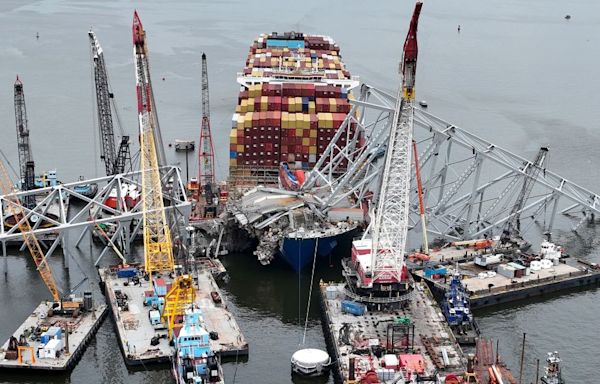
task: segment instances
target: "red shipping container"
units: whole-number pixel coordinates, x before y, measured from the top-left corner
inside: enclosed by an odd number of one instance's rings
[[[272,151],[273,149],[273,143],[269,142],[265,143],[265,149],[268,151]]]
[[[317,139],[315,138],[310,138],[310,144],[311,146],[315,146],[317,143]]]
[[[302,153],[304,154],[308,154],[309,152],[309,148],[311,147],[307,146],[302,146]]]

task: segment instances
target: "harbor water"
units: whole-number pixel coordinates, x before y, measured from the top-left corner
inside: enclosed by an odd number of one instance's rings
[[[191,0],[184,1],[70,0],[4,0],[0,2],[0,149],[16,169],[17,161],[12,86],[18,73],[24,84],[34,161],[38,170],[58,169],[59,179],[65,181],[102,176],[98,138],[94,128],[93,92],[87,31],[92,26],[102,44],[124,132],[135,138],[137,131],[135,84],[131,42],[131,21],[134,8],[138,9],[147,33],[156,103],[164,142],[174,144],[175,139],[198,139],[201,119],[201,53],[206,51],[210,78],[211,118],[219,180],[226,178],[230,120],[237,101],[236,73],[243,68],[250,42],[261,32],[294,30],[329,35],[337,41],[348,69],[368,84],[393,92],[398,81],[397,70],[412,4],[389,0],[374,2],[333,0],[328,2],[309,0],[293,3],[269,0],[259,2]],[[600,58],[600,2],[589,0],[491,0],[486,2],[429,0],[424,5],[419,26],[419,53],[417,98],[427,100],[429,111],[524,157],[532,159],[540,146],[550,146],[548,168],[593,191],[600,192],[600,103],[598,65]],[[310,276],[306,271],[299,277],[281,263],[263,268],[252,255],[232,254],[223,258],[231,279],[222,289],[251,347],[248,359],[229,359],[223,364],[227,383],[285,383],[291,381],[289,359],[302,341]],[[599,362],[597,320],[600,316],[600,290],[593,288],[514,303],[475,314],[484,335],[500,339],[500,354],[518,376],[522,334],[527,333],[524,382],[534,381],[536,359],[544,360],[547,351],[558,351],[563,359],[564,378],[570,383],[593,382]],[[170,382],[167,366],[125,367],[111,321],[108,317],[73,372],[55,375],[0,372],[0,383],[127,383]],[[50,298],[28,255],[12,250],[10,256],[0,261],[0,340],[4,341],[41,300]],[[85,274],[100,301],[94,265],[99,250],[84,243],[80,250],[69,246],[69,270],[64,269],[65,259],[58,254],[50,260],[56,277],[63,289],[77,284]],[[569,230],[577,221],[562,220],[552,237],[570,253],[592,262],[600,262],[600,231],[592,224],[582,224],[576,233]],[[325,348],[315,290],[308,318],[306,346]],[[313,281],[341,278],[337,255],[320,266]],[[167,146],[167,157],[186,171],[186,158]],[[188,157],[188,174],[196,174],[197,152]],[[102,264],[116,261],[107,257]]]

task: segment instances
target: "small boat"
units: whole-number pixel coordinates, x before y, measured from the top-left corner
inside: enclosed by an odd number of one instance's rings
[[[219,359],[211,348],[210,343],[210,335],[205,326],[201,310],[193,305],[189,305],[185,312],[181,328],[174,328],[175,334],[173,339],[175,350],[172,360],[172,372],[175,378],[177,384],[205,384],[212,383],[223,384],[225,383],[222,370]]]
[[[140,194],[139,190],[137,186],[132,184],[123,184],[121,187],[120,197],[122,201],[122,206],[130,209],[134,207],[139,202],[140,198]],[[113,188],[110,192],[108,197],[106,198],[105,203],[108,207],[115,209],[119,206],[118,202],[119,196],[117,188]]]
[[[428,103],[424,100],[420,100],[422,101],[419,101],[419,105],[423,108],[427,108],[428,107]]]
[[[87,197],[91,198],[95,196],[98,190],[98,185],[95,183],[87,183],[83,184],[77,185],[73,187],[74,192],[78,193],[86,197]],[[80,180],[83,181],[83,177],[80,177]]]
[[[544,384],[564,384],[565,382],[562,377],[561,369],[560,364],[561,360],[557,351],[554,352],[549,352],[546,361],[546,365],[544,369],[544,376],[542,376],[541,381]]]

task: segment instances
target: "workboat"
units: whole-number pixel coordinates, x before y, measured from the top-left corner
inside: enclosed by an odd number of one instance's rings
[[[457,341],[462,344],[475,344],[479,332],[471,311],[468,295],[462,285],[460,275],[458,272],[453,275],[443,300],[441,304],[444,315],[448,323],[455,334]]]
[[[119,206],[119,197],[121,200],[121,207],[125,207],[128,209],[132,209],[139,202],[140,198],[140,194],[139,189],[136,185],[123,183],[121,186],[120,195],[118,192],[117,188],[113,188],[104,203],[109,207],[115,209]]]
[[[549,352],[546,361],[545,372],[544,376],[540,379],[543,384],[564,384],[565,382],[562,377],[561,369],[560,364],[561,360],[557,351],[553,352]]]
[[[174,329],[174,342],[175,352],[172,359],[172,370],[177,384],[195,384],[216,383],[225,384],[223,374],[219,359],[211,348],[210,343],[210,335],[205,326],[203,316],[201,310],[194,305],[190,305],[185,311],[182,327]]]

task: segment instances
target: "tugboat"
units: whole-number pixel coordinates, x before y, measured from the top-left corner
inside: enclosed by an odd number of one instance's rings
[[[175,352],[172,361],[173,365],[172,370],[177,384],[204,384],[211,383],[224,384],[223,372],[218,358],[215,354],[210,345],[210,335],[205,328],[201,310],[195,306],[191,305],[186,309],[181,328],[175,328],[174,344]]]
[[[565,382],[562,377],[560,365],[561,360],[557,351],[553,352],[549,352],[546,360],[545,373],[541,380],[542,384],[564,384]]]
[[[461,344],[475,344],[480,332],[474,319],[471,311],[468,295],[462,285],[460,274],[458,272],[454,273],[442,303],[442,309],[448,323],[455,334],[457,341]]]

